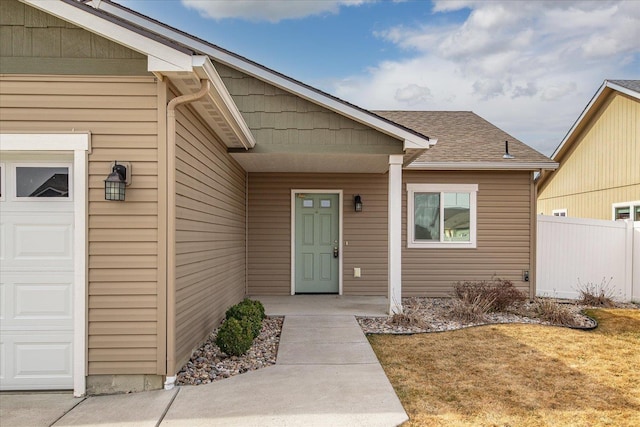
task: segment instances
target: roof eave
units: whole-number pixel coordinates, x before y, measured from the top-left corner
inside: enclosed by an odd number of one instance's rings
[[[249,127],[238,108],[213,64],[208,56],[193,56],[193,63],[194,72],[201,78],[205,78],[211,82],[213,90],[209,92],[209,100],[215,105],[245,149],[253,148],[256,144],[255,139]]]
[[[523,162],[517,163],[495,162],[414,162],[404,167],[405,169],[420,170],[527,170],[531,171],[548,170],[554,170],[558,168],[559,164],[555,162]]]

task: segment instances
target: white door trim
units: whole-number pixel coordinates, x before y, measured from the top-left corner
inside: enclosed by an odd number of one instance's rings
[[[339,197],[339,267],[338,275],[339,281],[339,295],[343,295],[343,211],[343,190],[299,189],[292,189],[291,192],[291,254],[291,295],[295,295],[295,233],[296,225],[295,218],[296,214],[295,201],[295,193],[312,193],[337,194]]]
[[[73,200],[74,212],[73,248],[74,252],[74,328],[73,355],[73,372],[74,396],[79,397],[84,395],[86,391],[86,332],[87,244],[87,197],[88,155],[90,148],[90,133],[79,133],[65,134],[61,133],[43,134],[16,134],[2,133],[0,137],[0,151],[56,151],[73,152],[73,182],[74,196]]]

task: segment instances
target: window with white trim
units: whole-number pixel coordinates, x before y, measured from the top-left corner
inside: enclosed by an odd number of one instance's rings
[[[640,221],[640,201],[633,201],[629,202],[614,203],[612,206],[613,220],[620,220],[631,219],[634,221]]]
[[[478,184],[407,184],[407,247],[412,248],[450,248],[455,247],[476,248],[477,200]]]
[[[557,216],[566,217],[567,215],[567,209],[565,208],[563,209],[556,209],[552,211],[553,216]]]

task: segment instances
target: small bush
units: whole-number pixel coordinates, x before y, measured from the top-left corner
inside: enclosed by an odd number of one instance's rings
[[[578,291],[580,295],[579,303],[583,305],[598,307],[604,307],[606,308],[615,306],[614,297],[614,291],[610,285],[613,278],[610,278],[608,283],[604,277],[600,284],[590,282],[583,285],[578,278]]]
[[[417,310],[410,306],[406,306],[402,313],[395,313],[391,318],[391,324],[401,326],[415,326],[423,329],[428,327],[427,323]]]
[[[504,311],[511,306],[525,301],[527,297],[524,292],[517,289],[510,280],[496,279],[490,282],[486,281],[478,281],[456,282],[454,285],[454,296],[470,305],[478,304],[485,306],[490,300],[491,302],[487,312],[499,312]]]
[[[244,354],[251,348],[254,338],[252,330],[253,324],[251,320],[247,318],[239,320],[233,317],[226,320],[219,329],[216,339],[216,345],[218,345],[223,352],[230,356],[239,356]]]
[[[486,320],[486,313],[489,312],[494,303],[494,299],[488,299],[487,295],[483,294],[478,294],[471,296],[470,294],[466,294],[462,298],[453,300],[453,304],[449,313],[450,318],[464,322],[481,322]]]
[[[246,319],[251,322],[252,327],[251,328],[254,339],[260,334],[262,327],[262,321],[265,316],[263,305],[258,301],[246,299],[241,302],[229,308],[226,313],[225,316],[227,320],[233,318],[237,320],[241,320]]]
[[[557,325],[571,326],[575,325],[574,315],[571,312],[567,307],[552,300],[547,298],[535,298],[532,309],[535,316],[543,320],[551,323]]]

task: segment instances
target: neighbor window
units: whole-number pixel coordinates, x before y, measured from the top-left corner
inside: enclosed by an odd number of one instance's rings
[[[566,208],[564,209],[556,209],[552,211],[553,216],[559,216],[566,217],[567,215],[567,210]]]
[[[476,248],[476,205],[478,186],[474,184],[407,184],[408,215],[407,222],[407,246],[415,248],[457,247]]]
[[[640,221],[640,201],[634,201],[628,202],[616,203],[612,205],[613,211],[613,220],[620,220],[631,219],[634,221]]]

